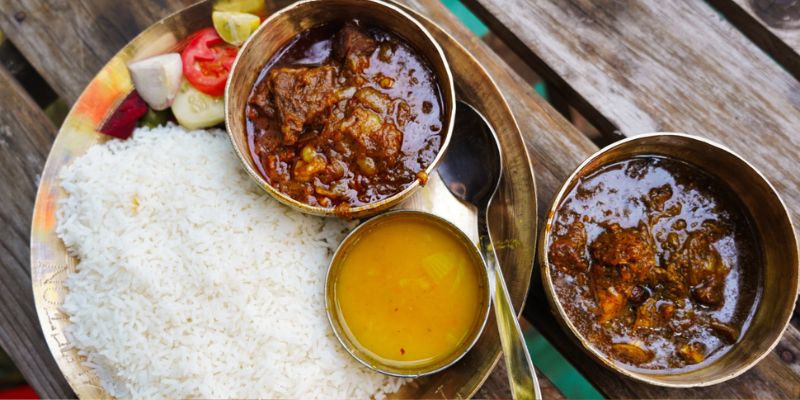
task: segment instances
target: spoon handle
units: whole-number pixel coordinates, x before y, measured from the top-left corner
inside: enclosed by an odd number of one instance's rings
[[[499,263],[496,256],[487,225],[488,220],[484,217],[479,219],[480,249],[489,271],[490,281],[492,288],[493,303],[506,366],[513,397],[515,400],[542,399],[541,394],[530,356],[521,331]]]

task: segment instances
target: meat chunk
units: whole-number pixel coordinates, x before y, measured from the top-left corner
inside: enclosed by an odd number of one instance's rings
[[[678,350],[678,354],[686,363],[691,364],[696,364],[702,362],[705,358],[705,344],[698,342],[693,342],[691,343],[682,345]]]
[[[655,285],[661,285],[665,295],[668,294],[673,298],[684,298],[689,294],[681,268],[677,263],[670,259],[664,267],[657,267],[650,270],[649,280]]]
[[[338,129],[344,132],[348,138],[356,144],[356,153],[361,156],[366,156],[382,161],[390,166],[394,165],[401,153],[401,148],[403,140],[403,134],[393,124],[385,123],[377,113],[365,108],[357,107],[348,113],[347,117],[338,124]]]
[[[633,328],[636,329],[646,328],[644,329],[656,328],[660,323],[660,314],[657,308],[657,302],[654,298],[650,298],[637,308],[636,313],[636,317]]]
[[[585,256],[585,250],[587,239],[584,224],[578,221],[568,225],[566,234],[557,236],[550,247],[549,256],[551,263],[559,270],[563,272],[584,272],[588,270],[588,261]]]
[[[346,69],[353,72],[358,72],[362,71],[369,66],[369,57],[377,46],[377,42],[362,31],[352,23],[348,22],[344,26],[337,34],[332,47],[332,54],[334,58],[341,61]]]
[[[400,154],[403,141],[403,133],[393,124],[384,124],[380,130],[369,135],[369,141],[372,145],[367,147],[371,149],[366,153],[371,157],[382,159],[387,165],[391,166],[395,165]]]
[[[599,319],[601,323],[615,318],[620,315],[627,303],[635,286],[645,281],[649,273],[656,265],[655,247],[654,242],[646,226],[642,224],[635,228],[622,228],[617,224],[612,224],[591,243],[590,248],[592,257],[595,261],[590,268],[593,289],[599,305]]]
[[[668,184],[666,184],[661,186],[650,189],[648,193],[648,196],[643,199],[649,210],[654,211],[663,211],[665,205],[668,200],[672,198],[673,194],[672,187]]]
[[[724,301],[723,293],[724,287],[724,282],[712,276],[707,281],[702,284],[697,286],[692,289],[692,296],[694,300],[707,306],[714,308],[721,306]]]
[[[650,271],[656,264],[656,251],[654,241],[646,225],[641,223],[635,228],[622,228],[617,224],[613,224],[591,244],[591,254],[598,265],[605,269],[613,269],[613,276],[619,276],[619,280],[615,279],[613,281],[628,282],[639,282],[644,280]]]
[[[325,113],[338,99],[335,92],[336,86],[336,68],[328,65],[317,67],[292,67],[278,68],[271,70],[266,80],[268,89],[281,121],[281,130],[284,145],[293,145],[308,125],[315,124],[323,125]]]
[[[713,245],[715,240],[713,235],[703,229],[690,233],[681,249],[676,253],[675,258],[680,268],[685,271],[686,279],[691,291],[692,299],[706,306],[715,308],[721,306],[724,301],[724,287],[728,269],[724,264],[720,255]]]
[[[594,285],[595,295],[597,299],[598,307],[597,313],[599,322],[604,323],[612,320],[620,315],[628,302],[624,294],[613,286],[607,287],[598,287],[598,285]]]

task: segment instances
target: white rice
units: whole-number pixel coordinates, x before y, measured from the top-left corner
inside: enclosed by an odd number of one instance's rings
[[[72,253],[80,259],[77,272],[66,280],[68,291],[63,308],[71,320],[66,335],[86,358],[85,364],[97,372],[105,389],[113,396],[124,398],[379,398],[398,389],[404,381],[375,373],[358,364],[344,351],[331,332],[324,309],[324,278],[329,259],[348,227],[340,221],[307,216],[280,205],[253,184],[240,165],[223,131],[186,131],[178,126],[139,130],[127,141],[114,140],[93,147],[61,172],[61,184],[69,196],[59,204],[57,232]]]

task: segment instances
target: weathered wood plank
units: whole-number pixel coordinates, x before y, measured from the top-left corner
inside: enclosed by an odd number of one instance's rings
[[[796,77],[800,79],[800,3],[793,1],[755,0],[706,0],[719,11],[749,38],[782,65]]]
[[[468,4],[523,58],[540,73],[571,96],[575,104],[599,128],[608,133],[617,131],[627,135],[656,131],[682,131],[712,138],[732,148],[758,167],[777,188],[788,205],[795,221],[800,220],[800,184],[795,172],[797,155],[800,151],[800,139],[795,130],[800,122],[800,108],[797,93],[800,84],[705,3],[693,2],[587,1],[469,0]],[[554,330],[551,322],[545,322],[542,330],[600,390],[612,397],[800,397],[800,377],[795,373],[797,358],[774,352],[749,373],[722,385],[688,390],[670,390],[640,384],[616,377],[594,363],[587,364],[562,343],[560,330]],[[796,327],[791,327],[779,346],[792,355],[800,351],[794,338],[798,335]]]
[[[535,174],[537,188],[539,221],[543,221],[546,208],[565,179],[577,165],[598,148],[566,120],[534,91],[530,84],[521,78],[506,64],[479,38],[474,35],[436,0],[408,0],[404,2],[416,8],[435,21],[463,45],[487,70],[503,93],[513,112],[525,140]],[[538,289],[532,285],[531,290]]]
[[[0,290],[0,344],[39,394],[45,397],[69,397],[73,395],[50,354],[41,332],[33,301],[29,264],[30,221],[38,179],[56,130],[50,121],[5,68],[0,67],[0,122],[0,168],[3,172],[3,178],[0,182]]]
[[[716,139],[738,152],[764,172],[788,204],[795,221],[800,221],[800,186],[794,162],[800,151],[800,137],[795,133],[800,120],[799,83],[704,3],[686,2],[607,1],[602,4],[585,0],[574,0],[565,2],[514,0],[498,3],[485,0],[469,0],[470,4],[527,60],[546,70],[547,80],[552,78],[581,99],[582,110],[602,129],[617,130],[626,135],[657,131],[683,131]]]
[[[74,1],[70,0],[13,0],[0,7],[0,28],[55,91],[71,104],[75,101],[91,78],[114,54],[145,27],[173,12],[197,1],[193,0],[148,0],[129,3],[111,0]]]
[[[500,362],[481,388],[474,396],[475,399],[512,399],[512,393],[507,378],[507,369],[501,357]],[[561,400],[565,398],[558,388],[537,369],[537,375],[543,399],[552,400]]]

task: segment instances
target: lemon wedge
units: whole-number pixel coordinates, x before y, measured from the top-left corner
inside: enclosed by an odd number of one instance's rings
[[[212,16],[213,26],[222,39],[226,42],[233,45],[238,46],[242,45],[245,41],[258,27],[261,21],[259,17],[255,15],[241,12],[223,11],[213,11]]]
[[[257,14],[261,12],[265,9],[265,0],[215,0],[213,7],[214,11],[242,12],[245,13]]]

